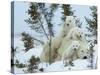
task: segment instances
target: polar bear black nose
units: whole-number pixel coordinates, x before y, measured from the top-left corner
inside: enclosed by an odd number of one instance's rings
[[[84,56],[83,59],[87,59],[87,56]]]
[[[74,48],[75,51],[78,49]]]
[[[42,68],[40,68],[39,71],[43,72],[45,70]]]
[[[69,24],[66,25],[69,26]]]

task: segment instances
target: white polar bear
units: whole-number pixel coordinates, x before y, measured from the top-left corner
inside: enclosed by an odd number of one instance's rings
[[[42,62],[49,62],[49,49],[51,53],[50,56],[50,57],[53,63],[55,60],[54,60],[57,56],[58,52],[57,51],[59,48],[61,44],[64,37],[67,36],[67,35],[71,28],[72,29],[74,26],[75,28],[75,20],[73,16],[68,16],[67,15],[66,20],[62,28],[60,33],[56,36],[51,39],[51,51],[49,46],[50,40],[48,41],[47,42],[44,46],[43,48],[43,52],[41,54],[40,58]]]
[[[66,49],[67,48],[69,47],[72,42],[76,40],[77,41],[79,41],[80,45],[80,50],[78,52],[78,57],[81,58],[82,58],[86,55],[88,47],[88,43],[85,41],[82,30],[80,28],[76,27],[75,27],[71,29],[66,37],[64,38],[60,47],[58,50],[58,53],[57,60],[61,60],[62,55],[63,53]],[[83,52],[82,53],[82,51],[83,51]],[[76,58],[75,57],[75,59],[76,59]]]
[[[66,20],[63,27],[62,27],[61,31],[58,35],[53,38],[52,39],[52,43],[51,41],[52,47],[53,49],[54,47],[54,50],[59,48],[64,37],[67,36],[67,35],[71,29],[75,27],[76,26],[74,17],[72,16],[68,16],[67,15]]]
[[[60,32],[59,36],[63,37],[67,35],[69,33],[70,29],[74,28],[76,26],[75,19],[73,16],[66,16],[66,19],[62,28]]]
[[[73,41],[76,40],[77,41],[82,40],[82,32],[80,28],[76,27],[72,28],[69,32],[68,35],[64,37],[60,47],[58,50],[59,55],[62,56],[62,54],[66,48],[68,48]]]
[[[73,65],[72,61],[74,60],[74,58],[73,60],[74,56],[78,56],[78,54],[77,53],[80,48],[80,43],[77,41],[73,41],[69,47],[67,48],[66,49],[63,53],[62,58],[62,60],[66,67],[66,65]]]

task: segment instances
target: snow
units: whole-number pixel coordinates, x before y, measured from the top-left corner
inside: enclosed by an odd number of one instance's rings
[[[64,65],[62,61],[57,61],[53,63],[50,65],[47,63],[40,63],[39,65],[39,69],[42,68],[44,68],[44,72],[51,72],[62,71],[77,70],[87,70],[91,68],[87,66],[91,65],[89,61],[90,60],[78,59],[74,61],[73,60],[74,66],[69,66],[71,65],[64,67]],[[30,58],[30,57],[34,55],[34,56],[39,57],[43,49],[42,48],[44,47],[40,46],[36,46],[36,47],[31,49],[25,53],[24,51],[20,50],[19,49],[21,48],[18,48],[18,52],[20,53],[17,53],[15,58],[19,60],[20,62],[21,63],[25,63],[25,64],[29,63],[27,62]],[[95,45],[94,48],[94,53],[93,66],[96,67],[96,66],[97,62],[96,64],[97,60],[97,45]],[[22,70],[24,70],[28,67],[23,68],[19,69],[21,68],[16,68],[15,66],[15,71],[14,69],[15,73],[26,73]],[[17,40],[17,43],[19,43],[18,41],[22,42],[19,40]],[[20,45],[22,43],[18,44],[16,45]],[[23,45],[19,46],[21,47]]]
[[[26,68],[20,68],[14,67],[14,73],[17,74],[21,74],[25,72],[22,70]]]
[[[59,71],[63,71],[74,70],[85,70],[83,69],[87,70],[85,69],[91,69],[87,67],[90,63],[89,64],[88,60],[78,59],[74,61],[73,60],[74,66],[70,66],[70,65],[65,67],[62,61],[59,61],[52,64],[46,68],[45,67],[45,72]]]
[[[31,57],[32,56],[39,57],[42,51],[42,47],[38,46],[36,47],[31,49],[27,52],[21,51],[18,53],[17,53],[15,58],[19,60],[21,64],[22,63],[27,63],[27,62]]]
[[[39,57],[42,51],[42,47],[39,46],[33,49],[30,49],[29,51],[24,54],[24,55],[26,58],[24,59],[28,60],[32,57],[31,56]]]

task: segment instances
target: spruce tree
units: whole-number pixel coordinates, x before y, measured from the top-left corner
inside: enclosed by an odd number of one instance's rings
[[[65,21],[67,15],[68,16],[73,16],[74,15],[74,11],[72,9],[71,5],[67,4],[63,4],[62,6],[63,12],[62,13],[63,15],[62,20]]]
[[[95,66],[97,65],[96,63],[94,67],[93,65],[94,60],[93,62],[94,58],[94,54],[93,56],[94,48],[95,44],[97,44],[97,7],[96,6],[92,6],[90,7],[91,13],[92,14],[90,14],[92,18],[91,19],[86,17],[85,17],[87,24],[87,28],[91,34],[87,34],[89,39],[89,36],[91,38],[92,37],[96,38],[91,40],[93,42],[90,42],[90,56],[91,62],[90,60],[91,66],[90,66],[92,69],[97,67]],[[97,60],[97,59],[96,58],[96,60]]]
[[[54,13],[57,8],[58,4],[48,4],[51,6],[47,7],[45,3],[30,3],[30,6],[27,13],[28,13],[29,17],[27,20],[25,20],[28,24],[32,24],[31,25],[30,27],[38,33],[42,33],[43,35],[43,32],[49,41],[50,39],[50,44],[49,42],[50,47],[49,54],[51,54],[51,50],[50,52],[51,48],[51,37],[54,37],[53,26],[52,20],[54,15]],[[50,64],[51,62],[51,57],[49,62]],[[48,29],[47,31],[45,30]],[[46,27],[48,28],[45,28]]]
[[[29,16],[29,18],[25,20],[28,24],[32,24],[31,25],[30,27],[34,30],[39,33],[44,33],[47,38],[48,40],[49,38],[48,34],[49,35],[54,36],[53,30],[53,26],[52,19],[54,15],[55,10],[56,10],[58,5],[56,4],[48,4],[51,6],[47,7],[45,3],[30,3],[30,4],[29,8],[27,12]],[[48,30],[48,33],[45,28],[46,26]],[[47,24],[44,24],[45,23]]]
[[[90,36],[95,36],[94,44],[95,43],[97,43],[97,7],[96,6],[92,6],[90,7],[91,13],[92,14],[90,14],[92,18],[90,19],[86,17],[85,17],[87,24],[87,28],[91,34]]]
[[[22,34],[22,41],[24,42],[25,52],[26,52],[30,49],[34,47],[34,41],[32,37],[28,34],[24,32]]]
[[[26,71],[27,72],[32,73],[37,72],[38,68],[38,65],[40,61],[40,58],[39,57],[31,56],[31,57],[28,62],[30,63],[27,65],[28,67]]]

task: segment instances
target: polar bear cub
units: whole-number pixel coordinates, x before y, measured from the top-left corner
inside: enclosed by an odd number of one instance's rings
[[[69,47],[64,51],[62,56],[62,60],[65,65],[65,66],[70,65],[72,65],[73,66],[72,60],[73,62],[74,58],[73,60],[74,56],[77,56],[77,53],[80,47],[80,43],[77,41],[73,41]]]
[[[80,41],[78,40],[82,40],[82,32],[80,28],[76,27],[72,28],[69,32],[68,35],[63,38],[60,48],[58,50],[59,55],[62,56],[62,54],[66,48],[68,48],[71,43],[75,40]]]
[[[82,29],[78,27],[75,27],[70,30],[68,35],[67,38],[72,39],[79,40],[83,40],[83,33]]]

